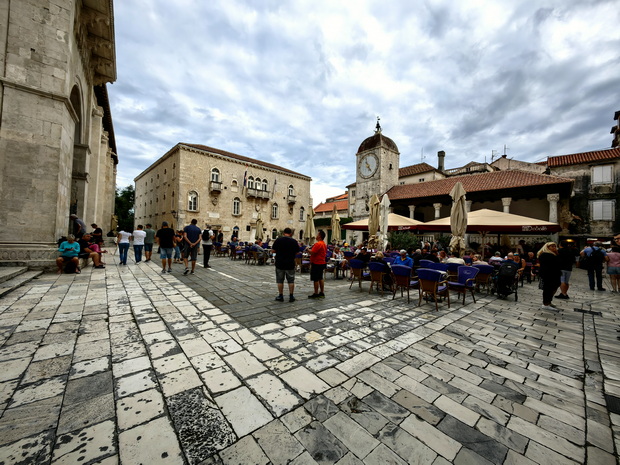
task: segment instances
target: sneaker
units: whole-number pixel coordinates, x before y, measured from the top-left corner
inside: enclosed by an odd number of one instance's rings
[[[186,275],[188,274],[190,270],[188,269],[190,268],[186,268],[183,274]]]
[[[321,291],[318,295],[318,298],[325,298],[325,294],[322,292]]]
[[[191,274],[193,275],[194,273],[193,269],[190,273]]]
[[[289,298],[289,302],[294,302],[296,300],[294,296],[295,295],[290,295]]]
[[[319,294],[313,293],[313,294],[308,296],[309,299],[314,299],[319,298]]]
[[[166,273],[166,271],[164,268],[162,271],[162,274]]]
[[[554,308],[558,308],[557,307],[555,304],[551,303],[548,305]]]
[[[557,310],[554,307],[545,305],[542,305],[541,308],[543,310],[552,310],[550,311]]]
[[[208,265],[204,265],[204,268],[211,268],[211,266],[207,264]]]
[[[168,270],[168,273],[172,273],[172,269],[170,267]]]
[[[568,299],[568,296],[563,294],[560,294],[554,297],[556,299]]]
[[[606,291],[606,289],[604,288],[599,288],[598,291]]]
[[[94,267],[97,269],[102,269],[106,267],[103,265],[99,265]]]
[[[279,295],[275,298],[275,301],[283,302],[284,300],[283,294],[282,296],[281,294]]]

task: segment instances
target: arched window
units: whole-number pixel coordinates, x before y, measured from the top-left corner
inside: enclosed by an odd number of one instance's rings
[[[248,179],[247,184],[247,188],[250,189],[254,189],[254,179],[251,175]]]
[[[256,178],[255,183],[255,188],[258,190],[262,189],[261,188],[261,180],[260,178]]]
[[[241,200],[237,197],[235,197],[233,201],[233,202],[232,214],[237,216],[241,214]]]
[[[304,217],[305,211],[304,207],[301,207],[300,210],[299,221],[304,221]]]
[[[271,217],[273,219],[277,219],[278,217],[278,205],[279,204],[276,203],[272,204]]]
[[[211,171],[211,181],[214,182],[220,182],[220,173],[219,169],[215,168],[214,167]]]
[[[238,181],[236,180],[232,180],[231,185],[233,187],[238,187]]]
[[[188,210],[191,211],[197,211],[198,209],[198,196],[197,192],[191,190],[188,194]]]
[[[288,188],[288,194],[289,196],[293,196],[295,195],[294,190],[294,189],[293,185],[289,185]]]
[[[276,228],[274,228],[271,233],[271,237],[274,241],[277,238],[278,232]]]
[[[262,182],[262,189],[263,191],[267,191],[268,189],[268,184],[266,179],[265,178]]]

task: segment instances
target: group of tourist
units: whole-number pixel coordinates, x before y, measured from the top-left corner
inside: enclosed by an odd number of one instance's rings
[[[92,260],[93,264],[96,269],[101,269],[105,268],[101,255],[108,252],[103,249],[103,234],[102,229],[95,224],[91,224],[92,232],[88,233],[86,224],[73,213],[70,217],[73,233],[68,235],[64,240],[60,240],[58,250],[61,254],[56,260],[57,269],[59,274],[63,272],[81,274],[81,269],[79,260],[83,258],[88,264],[88,260]]]

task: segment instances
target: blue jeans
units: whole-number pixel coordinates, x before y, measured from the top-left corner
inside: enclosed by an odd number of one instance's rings
[[[144,246],[145,245],[134,245],[134,252],[136,264],[142,260],[142,253]]]
[[[120,263],[126,265],[128,252],[130,243],[119,243],[118,246],[119,249]]]

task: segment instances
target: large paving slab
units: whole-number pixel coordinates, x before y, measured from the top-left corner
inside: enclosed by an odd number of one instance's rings
[[[574,270],[569,301],[557,301],[557,311],[541,311],[541,292],[534,283],[519,288],[518,300],[477,293],[475,304],[469,295],[464,306],[454,295],[451,305],[418,304],[415,291],[410,305],[400,296],[369,294],[367,282],[361,291],[346,280],[326,279],[326,299],[310,300],[311,284],[307,273],[297,275],[296,302],[275,302],[274,266],[257,266],[213,256],[210,270],[199,266],[194,275],[183,275],[183,265],[174,265],[173,272],[162,274],[158,261],[119,267],[112,255],[105,270],[84,269],[81,275],[45,274],[0,298],[0,463],[201,464],[470,464],[616,464],[620,442],[620,294],[590,291],[584,271]]]

